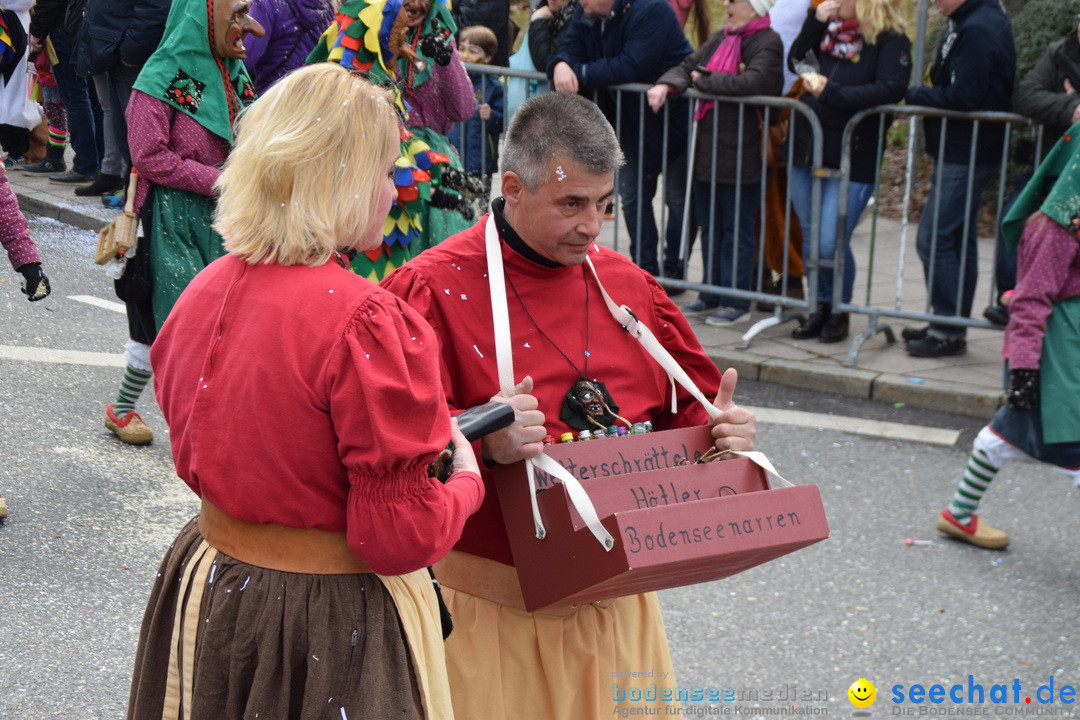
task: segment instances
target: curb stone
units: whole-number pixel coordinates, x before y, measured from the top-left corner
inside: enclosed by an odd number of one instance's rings
[[[901,402],[916,407],[973,417],[989,419],[1004,400],[1003,392],[986,390],[980,387],[957,382],[916,378],[890,373],[880,373],[873,382],[871,399],[878,402],[889,403]]]

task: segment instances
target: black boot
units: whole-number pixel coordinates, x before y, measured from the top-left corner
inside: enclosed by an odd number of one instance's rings
[[[46,156],[42,161],[36,164],[24,167],[25,172],[40,174],[64,172],[67,168],[64,159],[65,146],[49,144],[46,150]]]
[[[119,176],[107,174],[99,174],[97,178],[93,182],[88,185],[77,187],[74,191],[76,195],[86,197],[92,197],[114,192],[118,190],[122,190],[124,186],[123,179]]]
[[[833,313],[821,330],[818,338],[821,343],[835,343],[843,340],[849,335],[849,313]]]
[[[808,319],[791,333],[792,338],[797,339],[808,339],[818,336],[831,316],[831,304],[822,302],[819,302],[817,311],[811,314]]]

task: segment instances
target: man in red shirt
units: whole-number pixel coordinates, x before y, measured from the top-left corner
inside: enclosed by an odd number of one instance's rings
[[[596,243],[622,154],[612,129],[596,106],[576,95],[554,92],[529,99],[514,116],[502,156],[502,197],[491,203],[504,268],[516,394],[501,399],[516,408],[516,423],[485,438],[481,447],[486,464],[511,464],[540,454],[544,438],[573,430],[575,421],[561,410],[567,397],[585,378],[607,393],[606,406],[631,423],[650,421],[657,430],[713,423],[713,436],[719,449],[752,450],[756,428],[753,414],[731,403],[737,378],[733,369],[722,375],[702,349],[682,313],[650,275],[623,256]],[[572,607],[525,612],[495,491],[490,493],[467,525],[453,552],[436,569],[456,624],[446,649],[456,716],[466,718],[604,718],[617,709],[611,690],[612,672],[652,671],[673,685],[670,656],[655,593]],[[486,215],[478,224],[416,257],[382,282],[421,313],[439,336],[443,382],[449,405],[459,410],[487,401],[500,391],[485,242]],[[609,313],[586,258],[617,304],[627,304],[707,396],[718,393],[719,416],[711,422],[704,408],[681,388],[676,394],[666,372]],[[484,470],[484,481],[492,483],[492,472]]]

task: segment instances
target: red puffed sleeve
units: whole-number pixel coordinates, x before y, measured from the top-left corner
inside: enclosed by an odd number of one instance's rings
[[[380,292],[361,303],[328,361],[330,410],[340,456],[348,472],[347,538],[351,549],[375,572],[392,575],[407,573],[431,564],[447,553],[460,536],[466,518],[478,508],[483,498],[482,483],[474,472],[458,472],[445,485],[427,475],[427,466],[450,439],[450,421],[439,376],[438,343],[432,331],[416,312],[388,293]]]

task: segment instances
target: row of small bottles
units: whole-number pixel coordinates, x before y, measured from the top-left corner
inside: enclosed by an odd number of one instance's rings
[[[605,429],[599,428],[591,431],[587,429],[581,431],[576,435],[571,432],[562,433],[557,441],[553,435],[547,435],[543,441],[545,445],[560,443],[582,442],[590,440],[650,433],[654,430],[651,422],[647,421],[642,423],[634,423],[632,427],[628,429],[624,426],[612,425]]]

